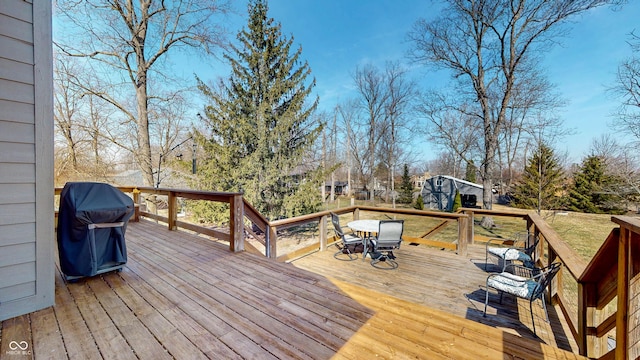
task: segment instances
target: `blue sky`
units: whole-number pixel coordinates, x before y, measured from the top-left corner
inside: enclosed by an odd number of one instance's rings
[[[437,14],[429,0],[269,0],[269,15],[282,24],[282,32],[288,36],[294,36],[294,44],[302,46],[302,58],[308,61],[317,82],[315,91],[320,98],[320,109],[330,110],[339,102],[354,96],[352,75],[356,67],[369,62],[382,68],[386,60],[406,62],[405,54],[411,44],[406,41],[406,35],[415,21],[420,17],[429,18]],[[598,8],[574,19],[569,35],[561,40],[561,44],[548,53],[542,66],[551,82],[557,86],[557,91],[570,102],[558,114],[568,128],[574,129],[575,134],[567,137],[557,148],[561,151],[568,151],[570,162],[579,162],[587,153],[592,139],[606,133],[614,132],[609,128],[611,114],[619,103],[605,90],[613,85],[618,63],[631,54],[628,44],[628,34],[636,28],[640,14],[640,1],[631,1],[623,10],[614,12],[608,7]],[[437,82],[447,82],[448,78],[434,75],[424,68],[412,69],[410,76],[424,88],[429,84],[437,86]],[[231,16],[228,26],[233,38],[246,23],[246,5],[237,1],[236,6],[239,15]],[[195,71],[204,79],[211,79],[226,69],[223,65],[214,62],[210,64],[215,70],[200,66]],[[428,146],[416,145],[425,160],[434,158],[434,150]]]

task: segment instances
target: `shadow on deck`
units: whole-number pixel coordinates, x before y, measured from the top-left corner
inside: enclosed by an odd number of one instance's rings
[[[515,358],[532,359],[577,358],[575,354],[558,349],[555,344],[568,349],[570,344],[544,323],[539,312],[541,340],[532,338],[531,330],[517,318],[528,318],[528,305],[516,304],[511,298],[498,308],[497,297],[493,296],[488,317],[482,318],[483,291],[480,287],[486,277],[473,258],[462,258],[450,253],[405,245],[397,254],[400,268],[395,271],[375,270],[366,261],[340,262],[332,258],[332,251],[318,252],[287,265],[247,253],[231,254],[227,246],[181,231],[171,232],[151,222],[130,223],[127,232],[128,262],[122,272],[110,273],[66,284],[56,272],[56,306],[5,321],[0,330],[0,358],[77,358],[81,359],[142,358],[216,358],[285,358],[308,359],[414,358],[437,359]],[[27,354],[12,353],[11,344],[28,344]]]

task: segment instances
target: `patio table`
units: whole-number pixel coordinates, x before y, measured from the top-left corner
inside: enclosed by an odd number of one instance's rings
[[[366,257],[369,251],[370,245],[370,241],[372,234],[378,232],[379,228],[380,220],[355,220],[348,223],[347,222],[347,226],[355,231],[360,233],[364,233],[363,240],[364,247],[363,256],[363,262]]]

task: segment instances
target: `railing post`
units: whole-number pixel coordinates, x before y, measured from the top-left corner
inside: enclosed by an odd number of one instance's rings
[[[267,258],[275,259],[277,256],[276,250],[277,246],[277,229],[274,227],[270,226],[269,225],[267,229],[269,233],[269,241],[267,244],[267,249],[265,250]]]
[[[475,237],[474,228],[474,211],[470,210],[465,210],[463,213],[469,217],[466,228],[467,228],[467,237],[468,243],[473,244],[475,240],[474,237]]]
[[[596,289],[594,283],[585,283],[578,280],[578,313],[577,336],[576,341],[581,355],[592,357],[597,357],[603,354],[597,354],[596,349],[597,337],[595,333],[589,331],[589,328],[593,328],[597,322],[595,304],[596,306]]]
[[[626,228],[621,228],[618,246],[618,264],[617,301],[616,324],[616,340],[615,359],[628,359],[629,335],[628,309],[629,303],[629,265],[630,261],[629,250],[629,232]]]
[[[326,249],[327,245],[327,216],[325,215],[320,218],[319,224],[320,240],[320,247],[319,251],[323,251]]]
[[[133,220],[134,222],[138,222],[140,218],[140,191],[137,187],[133,189],[132,193],[134,205],[134,213]]]
[[[244,251],[244,225],[243,227],[244,212],[243,199],[241,194],[236,194],[231,197],[230,202],[230,252],[237,252]]]
[[[168,228],[171,232],[172,231],[177,229],[176,220],[177,222],[177,203],[174,191],[170,191],[168,195]]]
[[[467,247],[468,241],[467,237],[468,229],[468,216],[462,216],[457,218],[458,226],[458,255],[465,256],[467,255]]]

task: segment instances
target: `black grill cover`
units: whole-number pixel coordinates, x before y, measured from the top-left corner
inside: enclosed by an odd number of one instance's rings
[[[125,240],[124,236],[127,222],[134,212],[134,204],[132,199],[118,189],[103,183],[79,182],[71,182],[66,184],[61,193],[58,220],[57,238],[61,271],[68,276],[90,276],[122,266],[127,260]],[[110,224],[109,227],[91,229],[91,224]],[[121,222],[124,224],[113,225]]]

